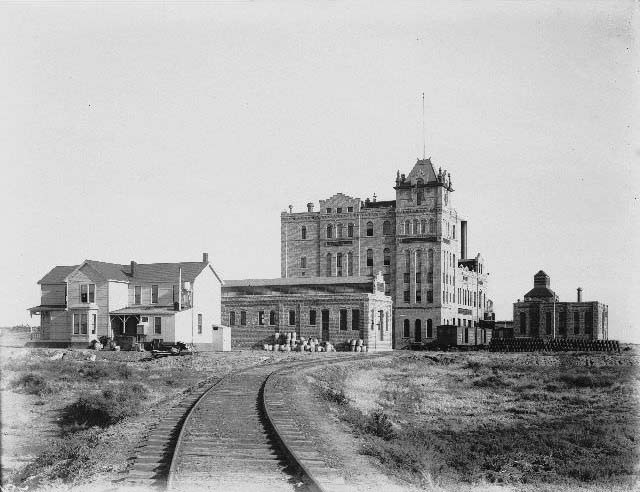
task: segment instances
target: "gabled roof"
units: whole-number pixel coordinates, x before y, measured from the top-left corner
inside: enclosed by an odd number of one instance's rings
[[[37,282],[39,284],[60,284],[65,283],[66,277],[78,267],[78,265],[73,266],[56,266]]]
[[[182,262],[178,263],[164,263],[142,264],[136,264],[134,276],[128,278],[132,282],[138,281],[142,283],[158,282],[162,283],[177,282],[180,266],[182,269],[181,276],[183,281],[193,282],[196,277],[210,264],[206,262]],[[127,269],[131,268],[127,265]]]
[[[431,157],[426,159],[418,159],[416,163],[410,173],[408,174],[407,179],[413,183],[419,179],[423,179],[424,183],[432,182],[437,181],[436,174],[431,161]]]
[[[104,262],[97,261],[93,260],[86,260],[83,264],[87,264],[103,276],[105,280],[123,281],[125,282],[129,280],[129,278],[125,272],[123,265]]]

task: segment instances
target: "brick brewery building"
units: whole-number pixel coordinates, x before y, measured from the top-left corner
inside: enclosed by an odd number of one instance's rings
[[[591,339],[608,340],[608,306],[596,301],[582,301],[582,288],[577,288],[577,302],[559,302],[555,293],[550,288],[550,278],[543,270],[534,275],[534,287],[524,295],[524,301],[519,301],[513,304],[514,337]]]
[[[281,218],[281,275],[283,279],[301,279],[311,277],[320,282],[322,278],[371,276],[382,271],[386,292],[393,301],[392,331],[394,348],[401,348],[414,341],[428,341],[436,337],[436,327],[442,324],[475,327],[490,308],[486,266],[480,254],[472,258],[467,257],[467,220],[453,208],[451,175],[440,170],[436,173],[430,159],[418,160],[408,175],[397,173],[394,189],[397,199],[388,201],[362,200],[339,193],[325,200],[320,200],[320,210],[316,211],[310,202],[305,213],[283,212]]]

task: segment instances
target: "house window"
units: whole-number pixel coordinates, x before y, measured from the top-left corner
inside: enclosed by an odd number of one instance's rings
[[[419,289],[417,289],[415,293],[416,303],[421,303],[421,290]]]
[[[433,303],[433,290],[427,290],[427,302],[429,303]]]
[[[404,302],[409,303],[410,301],[410,292],[409,290],[405,290],[403,294],[403,300]]]
[[[332,276],[332,257],[331,253],[328,253],[326,257],[326,276]]]
[[[336,230],[337,234],[337,238],[343,238],[343,226],[340,222],[340,224],[338,224]]]
[[[561,335],[566,335],[567,325],[567,315],[566,311],[563,311],[559,313],[559,331]]]
[[[263,311],[259,311],[258,316],[259,325],[264,325],[264,316],[265,312]]]
[[[134,289],[134,304],[138,305],[141,304],[141,286],[135,286]]]
[[[161,324],[162,318],[160,317],[154,317],[154,334],[160,334],[162,333]]]
[[[301,257],[300,260],[300,267],[302,268],[306,268],[307,266],[307,258],[305,257]]]
[[[353,206],[349,206],[348,208],[347,206],[347,212],[351,213],[352,211],[353,213],[354,208],[353,210]]]
[[[390,221],[384,221],[383,224],[383,235],[391,235],[392,233],[391,225]]]
[[[549,335],[552,333],[552,313],[550,312],[546,312],[545,316],[546,320],[546,334]]]
[[[332,225],[328,225],[326,229],[326,237],[328,238],[332,238],[333,236],[333,227]]]
[[[88,327],[87,326],[88,318],[87,314],[81,314],[80,317],[80,334],[86,335]]]
[[[235,326],[236,324],[236,315],[235,311],[231,311],[229,314],[229,322],[230,326]]]
[[[301,231],[301,239],[307,239],[307,230],[306,226],[302,226]]]
[[[197,330],[198,328],[198,334],[202,334],[203,326],[203,316],[202,314],[198,314],[198,325]]]
[[[91,303],[95,302],[95,284],[80,284],[80,302],[85,303]]]
[[[295,310],[290,310],[289,313],[289,325],[291,326],[295,325],[295,314],[296,314]]]
[[[389,248],[385,248],[383,251],[383,262],[384,266],[390,266],[391,262],[390,254],[390,250]]]
[[[341,309],[339,315],[339,329],[343,331],[346,331],[348,327],[346,326],[348,325],[347,320],[347,310],[345,309]]]
[[[275,311],[271,310],[269,316],[269,324],[272,326],[276,324],[276,315]]]
[[[310,310],[309,315],[309,324],[312,325],[316,325],[316,310]]]
[[[406,235],[410,235],[411,233],[411,224],[410,220],[406,219],[404,223],[405,233]]]
[[[246,326],[247,322],[246,317],[246,311],[241,311],[240,314],[240,323],[242,326]]]
[[[426,336],[427,338],[431,338],[433,337],[433,333],[432,320],[430,319],[427,320]]]
[[[80,334],[80,315],[78,314],[73,314],[73,334],[76,335]]]
[[[91,321],[91,334],[96,334],[97,320],[97,316],[96,314],[92,314]]]
[[[358,309],[353,309],[352,312],[352,330],[359,330],[360,328],[360,310]]]
[[[433,219],[429,219],[428,225],[429,229],[429,233],[435,233],[435,222]]]
[[[579,312],[574,312],[574,334],[579,334],[580,330],[580,316]]]
[[[373,250],[371,249],[367,249],[366,255],[367,267],[373,267],[374,263],[373,262]]]
[[[152,285],[152,303],[158,303],[158,285]]]
[[[337,213],[339,214],[342,213],[342,207],[337,207],[336,212]]]
[[[352,276],[353,274],[353,253],[351,252],[350,251],[347,255],[347,262],[348,276]]]
[[[409,338],[410,336],[410,321],[407,319],[406,318],[403,322],[403,338]]]
[[[421,189],[421,191],[418,191],[417,196],[417,205],[421,205],[424,200],[424,193]]]
[[[374,229],[373,222],[369,221],[366,225],[366,235],[370,237],[374,235]]]
[[[585,334],[592,334],[593,320],[593,312],[590,310],[585,313]]]
[[[352,224],[348,224],[347,231],[347,236],[351,238],[353,237],[354,233],[354,225]]]
[[[337,275],[338,276],[342,276],[342,263],[343,254],[341,253],[337,253],[336,257]]]
[[[329,214],[332,212],[332,208],[326,208],[326,213]]]
[[[522,312],[521,312],[519,316],[520,316],[520,332],[521,334],[525,334],[526,332],[526,313]]]

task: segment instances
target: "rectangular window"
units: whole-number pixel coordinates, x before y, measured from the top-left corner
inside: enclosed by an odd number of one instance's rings
[[[591,310],[590,310],[585,313],[585,334],[592,334],[593,320],[593,314]]]
[[[242,326],[246,326],[247,323],[246,318],[246,311],[241,311],[240,314],[240,323]]]
[[[359,309],[355,309],[353,310],[352,311],[352,330],[359,330],[360,328],[360,311]]]
[[[144,323],[148,322],[148,317],[146,316],[142,316],[141,318],[141,322]]]
[[[97,316],[96,314],[92,314],[91,329],[91,334],[96,334],[97,320]]]
[[[95,284],[89,284],[89,302],[91,303],[95,302]]]
[[[154,317],[154,334],[161,334],[162,332],[162,318],[160,317]]]
[[[230,326],[235,326],[236,324],[236,315],[235,311],[231,311],[229,314],[229,322]]]
[[[158,285],[152,285],[152,303],[158,303]]]
[[[343,331],[347,330],[348,326],[347,317],[347,310],[345,309],[341,309],[339,315],[339,322],[340,330],[344,330]]]
[[[416,299],[416,303],[420,303],[421,301],[421,290],[417,289],[415,295]]]
[[[316,325],[316,310],[310,310],[309,315],[309,324],[312,325]]]
[[[403,298],[404,302],[409,303],[410,301],[410,292],[409,290],[405,290],[403,296]]]
[[[300,260],[300,264],[301,268],[306,268],[307,266],[307,261],[306,257],[301,257]]]
[[[265,321],[264,317],[265,313],[264,311],[259,311],[258,316],[259,325],[264,325],[264,321]]]
[[[410,282],[410,274],[408,273],[404,273],[403,276],[403,281],[406,285],[407,284]]]
[[[203,316],[202,314],[198,314],[198,334],[202,334],[203,330]]]
[[[134,304],[138,305],[141,304],[141,286],[134,286]]]
[[[289,313],[289,325],[291,326],[295,325],[295,314],[296,314],[295,310],[290,310]]]
[[[91,303],[95,302],[95,284],[80,284],[80,302],[85,303]]]
[[[580,330],[580,316],[579,312],[574,312],[574,334],[579,334]]]
[[[76,335],[80,334],[80,315],[78,314],[73,314],[73,334]]]
[[[546,329],[546,334],[549,335],[552,333],[552,313],[550,312],[546,312],[545,316],[546,320],[545,319]]]
[[[88,319],[87,318],[87,314],[81,314],[80,317],[80,334],[87,334],[87,323]]]
[[[348,208],[347,206],[347,211],[349,212],[353,212],[353,206],[349,206]]]
[[[331,208],[326,208],[326,213],[329,214],[333,211],[332,210]]]
[[[337,207],[336,212],[338,213],[342,213],[342,209],[341,207]]]
[[[428,290],[427,293],[427,302],[429,303],[433,303],[433,290]]]
[[[422,273],[418,272],[416,274],[416,283],[420,284],[421,282],[421,274]]]

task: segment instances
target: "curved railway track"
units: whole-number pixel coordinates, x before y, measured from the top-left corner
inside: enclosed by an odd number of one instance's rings
[[[315,491],[341,490],[345,487],[342,479],[324,464],[320,455],[312,449],[311,444],[291,421],[289,406],[273,388],[278,373],[324,364],[337,359],[342,362],[381,354],[346,356],[325,354],[322,358],[254,367],[235,372],[189,396],[164,419],[151,433],[147,442],[140,450],[127,480],[130,486],[165,488],[169,490],[270,491],[304,490]]]

